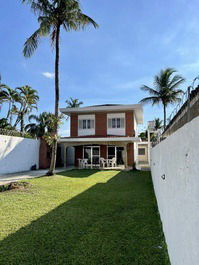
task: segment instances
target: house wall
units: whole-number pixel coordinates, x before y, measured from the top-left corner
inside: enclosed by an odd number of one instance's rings
[[[20,137],[10,136],[0,135],[0,175],[5,174],[18,172],[22,171],[26,171],[30,170],[31,166],[35,165],[39,166],[39,153],[40,141],[38,140],[24,138]]]
[[[42,139],[40,140],[39,157],[39,168],[42,169],[46,169],[50,167],[51,157],[50,152],[50,148],[46,142]]]
[[[126,112],[126,136],[132,137],[135,136],[134,125],[134,114],[131,112]]]
[[[199,181],[199,116],[185,125],[155,147],[151,150],[151,166],[153,182],[164,232],[172,265],[199,265]]]
[[[78,135],[78,115],[76,114],[71,114],[70,121],[70,136],[73,137],[77,137]]]
[[[89,132],[88,135],[84,134],[78,135],[78,114],[71,114],[71,120],[70,125],[71,137],[105,137],[111,135],[118,135],[117,133],[113,133],[116,131],[111,132],[114,134],[108,134],[107,129],[107,113],[105,112],[100,113],[96,112],[95,115],[95,133],[92,132],[92,136]],[[119,133],[119,135],[124,136],[128,136],[132,137],[135,136],[134,124],[135,122],[134,117],[134,113],[129,111],[130,112],[124,112],[124,114],[126,118],[125,125],[126,129],[125,132]],[[91,114],[88,115],[92,115],[92,112]]]
[[[95,114],[96,116],[96,135],[99,137],[103,137],[107,136],[107,113],[97,113]]]

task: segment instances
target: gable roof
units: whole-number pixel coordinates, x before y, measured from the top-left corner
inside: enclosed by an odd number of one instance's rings
[[[83,107],[73,108],[61,108],[60,111],[64,114],[65,114],[69,116],[73,113],[82,114],[87,113],[106,112],[114,112],[131,111],[135,113],[135,116],[138,124],[142,124],[143,122],[143,109],[142,104],[106,104],[102,105],[96,105]]]

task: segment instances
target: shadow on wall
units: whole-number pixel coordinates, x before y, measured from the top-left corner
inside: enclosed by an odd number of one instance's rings
[[[120,172],[108,182],[103,184],[97,184],[74,198],[64,203],[40,218],[6,238],[0,244],[0,264],[18,264],[22,265],[37,264],[47,265],[80,264],[90,265],[101,264],[116,264],[165,265],[170,263],[165,263],[165,249],[158,248],[162,242],[161,229],[158,217],[155,209],[154,196],[151,181],[149,177],[149,173],[143,172],[141,176],[137,173],[127,172]],[[86,171],[81,177],[88,177],[92,171]],[[68,171],[66,176],[72,177]],[[71,174],[75,174],[74,170]]]
[[[29,170],[36,163],[38,167],[39,153],[39,140],[35,140],[24,138],[9,136],[4,136],[0,135],[1,146],[0,147],[0,174],[4,174],[22,171]]]

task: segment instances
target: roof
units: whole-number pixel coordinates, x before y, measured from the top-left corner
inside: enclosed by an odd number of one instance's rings
[[[73,108],[61,108],[60,111],[64,114],[68,115],[69,116],[73,113],[82,114],[86,113],[105,112],[114,112],[131,111],[135,113],[135,116],[138,124],[142,124],[143,122],[143,109],[142,104],[106,104],[102,105],[96,105],[83,107]]]
[[[87,143],[87,144],[91,143],[90,144],[96,143],[94,144],[111,143],[122,143],[124,144],[136,142],[140,142],[142,140],[138,137],[92,137],[86,138],[80,137],[76,138],[68,137],[65,137],[58,139],[59,144],[60,143],[75,144]]]

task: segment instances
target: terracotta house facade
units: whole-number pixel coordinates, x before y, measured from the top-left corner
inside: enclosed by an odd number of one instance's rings
[[[102,159],[109,160],[114,158],[116,162],[116,167],[124,168],[128,168],[132,167],[136,160],[137,151],[136,150],[137,142],[140,142],[140,138],[137,135],[137,125],[142,124],[143,122],[143,110],[141,104],[117,105],[110,104],[108,105],[99,105],[86,107],[61,109],[61,113],[68,115],[70,118],[70,137],[61,138],[59,142],[64,148],[64,165],[67,166],[67,154],[66,150],[69,146],[74,148],[74,163],[78,168],[80,160],[85,159],[88,161],[88,165],[92,168],[96,168],[100,167],[100,162]]]

